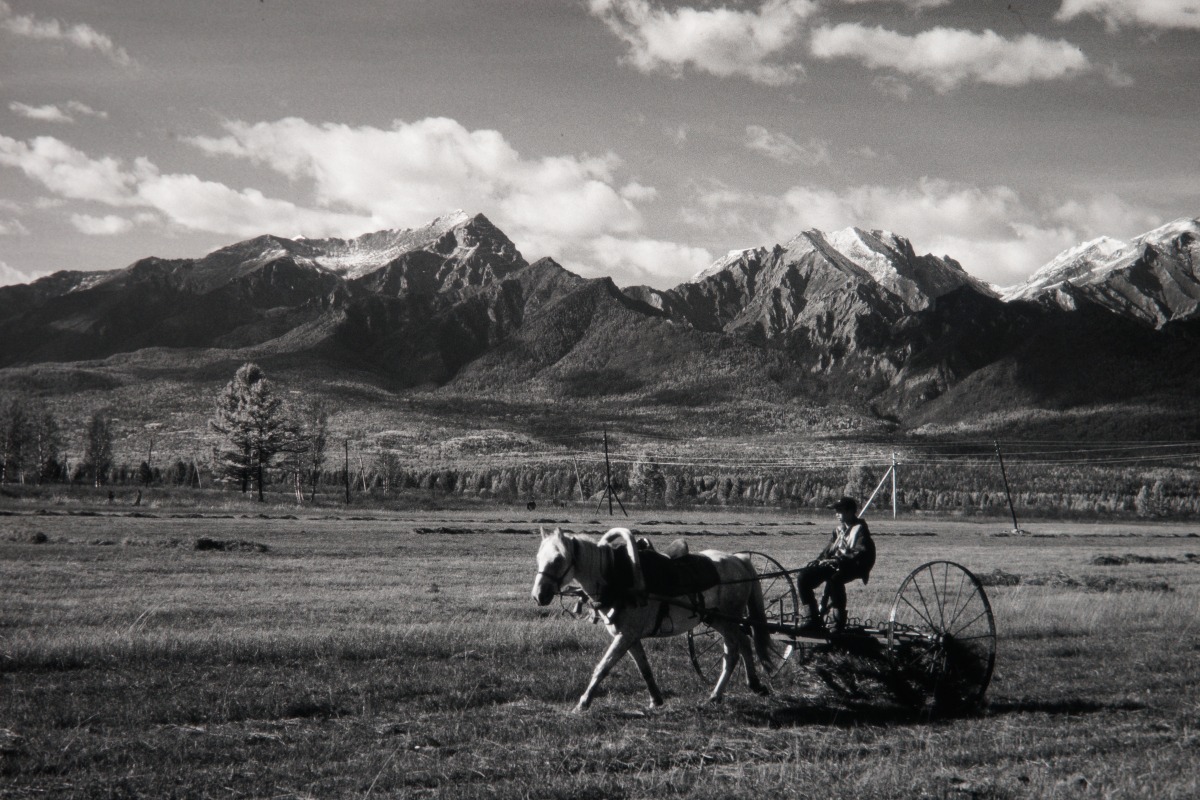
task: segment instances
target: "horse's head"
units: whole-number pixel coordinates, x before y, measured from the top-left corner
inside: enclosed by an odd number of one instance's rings
[[[531,592],[533,599],[541,606],[548,605],[574,569],[572,540],[556,528],[552,534],[542,533],[542,539],[536,556],[537,570]]]

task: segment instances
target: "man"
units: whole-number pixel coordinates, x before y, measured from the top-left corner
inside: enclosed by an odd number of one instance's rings
[[[854,498],[844,497],[828,507],[834,510],[838,518],[838,523],[829,542],[815,561],[800,571],[798,581],[800,598],[807,608],[809,617],[801,628],[805,630],[824,630],[814,591],[823,582],[826,586],[825,593],[830,602],[835,631],[842,631],[846,621],[846,583],[860,578],[865,586],[875,561],[876,551],[867,523],[857,516],[858,504]]]

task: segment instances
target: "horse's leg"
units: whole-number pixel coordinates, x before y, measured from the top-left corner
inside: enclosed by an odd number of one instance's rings
[[[616,663],[632,646],[637,640],[622,633],[618,633],[613,639],[607,651],[595,667],[589,684],[579,699],[576,710],[582,711],[587,709],[600,682],[611,670]]]
[[[760,681],[757,671],[753,654],[752,644],[749,637],[739,628],[735,629],[737,638],[745,655],[742,660],[746,669],[746,678],[749,688],[758,695],[770,695],[770,690]]]
[[[717,682],[710,695],[710,701],[714,703],[721,703],[723,695],[740,657],[740,644],[736,623],[715,620],[709,624],[722,635],[723,641],[723,651],[722,670]]]
[[[641,641],[636,641],[631,644],[629,651],[647,685],[652,700],[651,707],[657,707],[663,705],[663,698],[652,673],[648,659]]]

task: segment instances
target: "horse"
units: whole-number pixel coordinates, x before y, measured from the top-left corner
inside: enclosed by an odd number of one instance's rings
[[[587,710],[600,683],[626,652],[630,653],[649,690],[652,708],[663,705],[663,697],[654,678],[641,639],[682,634],[704,621],[723,637],[722,671],[708,699],[719,704],[739,660],[745,653],[746,679],[751,691],[764,695],[770,692],[759,679],[751,652],[749,637],[742,631],[742,623],[748,620],[755,633],[754,644],[763,667],[770,671],[772,658],[763,597],[757,575],[748,557],[707,549],[696,555],[710,560],[721,581],[702,593],[703,605],[697,609],[686,599],[649,597],[649,602],[620,603],[605,609],[604,619],[613,641],[593,671],[590,681],[577,703],[576,712]],[[598,543],[583,535],[563,534],[557,527],[552,534],[543,533],[536,557],[537,571],[530,594],[540,607],[548,605],[564,584],[574,578],[593,601],[604,596],[614,573],[615,550],[606,543],[612,538],[622,539],[633,555],[635,583],[642,581],[633,537],[627,529],[611,529]]]

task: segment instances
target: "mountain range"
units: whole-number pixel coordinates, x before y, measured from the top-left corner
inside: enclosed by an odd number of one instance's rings
[[[1126,242],[1099,238],[1063,253],[1018,286],[1000,289],[975,279],[949,256],[918,255],[905,237],[879,230],[804,231],[785,243],[733,252],[675,288],[618,287],[608,278],[584,279],[547,258],[528,263],[513,242],[484,216],[456,212],[419,229],[377,232],[350,240],[259,236],[194,259],[147,258],[112,272],[60,272],[26,285],[0,287],[0,388],[19,389],[40,366],[69,364],[98,376],[139,359],[184,381],[203,364],[253,359],[297,375],[354,371],[397,397],[409,392],[540,402],[586,400],[701,409],[723,403],[835,405],[894,427],[968,426],[985,417],[1003,425],[1033,411],[1063,415],[1089,408],[1111,408],[1097,426],[1141,414],[1143,436],[1190,418],[1200,381],[1200,219],[1181,219]]]

